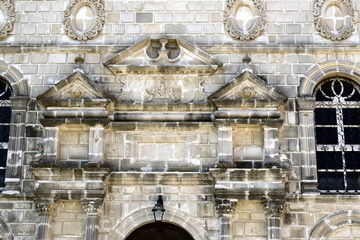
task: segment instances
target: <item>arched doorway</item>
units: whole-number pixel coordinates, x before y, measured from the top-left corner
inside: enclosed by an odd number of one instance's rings
[[[175,240],[194,240],[194,238],[187,232],[183,229],[175,225],[169,223],[163,222],[162,222],[158,224],[157,223],[153,223],[147,224],[137,229],[130,234],[126,239],[127,240],[170,240],[168,239]]]

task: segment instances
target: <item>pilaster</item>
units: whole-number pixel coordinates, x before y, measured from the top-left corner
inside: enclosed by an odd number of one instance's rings
[[[39,222],[37,232],[37,240],[51,240],[52,238],[52,219],[57,210],[56,205],[53,200],[43,199],[37,199],[36,201],[35,199],[35,204],[36,210],[39,216]]]
[[[99,215],[101,207],[103,202],[102,199],[83,199],[82,202],[84,210],[87,216],[86,221],[85,240],[97,240],[98,238],[99,219]]]
[[[237,204],[237,200],[235,199],[218,199],[220,198],[216,199],[216,209],[219,215],[220,227],[220,233],[219,240],[229,240],[232,238],[231,231],[231,216],[232,212]]]
[[[264,208],[267,212],[268,228],[268,240],[279,240],[281,239],[280,226],[280,219],[284,204],[285,201],[282,199],[265,199],[264,202]]]

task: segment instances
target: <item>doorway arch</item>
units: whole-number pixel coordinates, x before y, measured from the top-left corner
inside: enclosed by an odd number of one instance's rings
[[[146,239],[153,240],[162,240],[166,239],[177,240],[194,240],[193,238],[188,232],[181,228],[173,224],[168,223],[164,222],[158,223],[153,222],[142,226],[134,230],[126,239],[127,240],[142,240]]]
[[[107,240],[127,240],[127,237],[134,231],[142,226],[146,225],[150,223],[154,222],[154,218],[152,210],[153,207],[149,207],[145,208],[142,208],[123,219],[121,219],[110,234]],[[195,219],[190,215],[180,210],[167,207],[166,212],[164,216],[163,222],[172,224],[186,230],[190,235],[193,239],[200,240],[210,240],[207,232],[200,222]]]

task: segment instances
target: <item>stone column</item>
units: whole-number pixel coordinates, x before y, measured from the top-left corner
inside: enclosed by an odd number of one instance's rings
[[[102,126],[98,127],[92,127],[90,128],[89,139],[89,163],[98,163],[102,162],[104,153],[104,146],[103,148],[104,142],[104,128],[105,127]]]
[[[265,199],[264,202],[264,207],[267,212],[268,228],[268,240],[281,240],[280,227],[280,220],[281,214],[284,204],[284,200],[280,199],[274,199],[276,200],[269,199]]]
[[[29,97],[12,97],[11,99],[12,111],[9,142],[7,164],[6,171],[5,188],[3,193],[8,194],[13,194],[20,193],[20,189],[21,183],[20,183],[22,163],[23,159],[23,153],[25,149],[25,123],[27,107],[29,101]]]
[[[233,165],[233,151],[232,132],[232,128],[230,127],[219,127],[218,130],[218,151],[219,161],[219,165]]]
[[[35,200],[36,208],[36,210],[39,216],[39,222],[37,232],[37,240],[51,240],[52,238],[52,224],[51,226],[52,220],[52,214],[56,211],[56,207],[54,202],[50,200]]]
[[[216,199],[216,209],[219,215],[220,227],[220,233],[219,240],[231,240],[232,236],[231,231],[231,215],[233,210],[237,203],[237,199]]]
[[[83,207],[87,216],[86,221],[85,240],[98,240],[99,217],[99,213],[102,205],[102,199],[83,199],[82,202],[83,203]]]
[[[302,190],[304,192],[313,193],[318,192],[317,187],[317,168],[315,159],[316,153],[316,148],[314,128],[314,118],[315,98],[310,97],[296,99],[297,101],[299,112],[300,136],[300,143],[302,158],[301,178]]]
[[[45,131],[44,148],[43,162],[46,163],[55,164],[57,160],[58,143],[59,127],[45,127]]]
[[[274,127],[265,126],[264,129],[264,151],[265,153],[264,166],[268,168],[277,167],[281,167],[281,163],[279,157],[279,145],[278,140],[279,142],[278,132],[278,128]]]

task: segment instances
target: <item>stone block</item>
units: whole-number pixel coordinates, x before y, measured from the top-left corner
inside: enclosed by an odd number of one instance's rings
[[[267,234],[267,225],[266,223],[256,222],[246,222],[245,225],[245,234],[248,236],[266,236]]]
[[[210,217],[210,218],[215,216],[215,209],[213,204],[211,203],[199,203],[198,206],[198,216],[201,217]]]
[[[186,25],[182,24],[165,24],[165,34],[185,34],[186,32]]]
[[[193,13],[189,12],[185,12],[183,13],[174,13],[174,21],[177,23],[190,23],[194,21],[194,17]]]
[[[136,22],[139,23],[152,23],[153,21],[153,13],[147,13],[140,12],[136,13]]]
[[[166,4],[166,10],[171,11],[183,11],[188,10],[187,5],[188,5],[186,1],[168,1]]]
[[[9,225],[9,226],[11,230],[12,234],[19,236],[33,236],[35,235],[36,225],[34,224],[20,223],[18,224],[13,224]]]
[[[171,13],[166,13],[160,12],[162,13],[155,13],[154,16],[154,20],[155,22],[164,23],[171,23],[173,20],[173,14]]]

